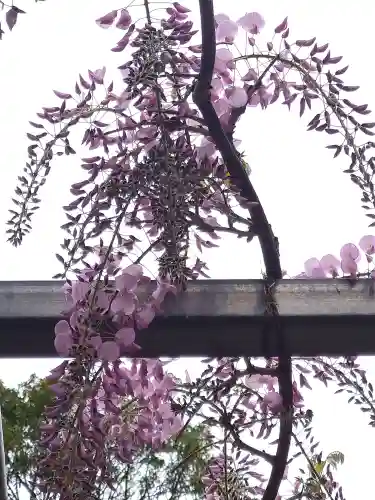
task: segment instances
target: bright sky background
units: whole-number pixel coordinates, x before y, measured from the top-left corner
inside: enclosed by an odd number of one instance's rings
[[[352,242],[356,243],[363,234],[368,234],[367,221],[360,206],[360,192],[340,170],[347,167],[344,159],[332,160],[332,153],[326,149],[327,136],[305,131],[305,125],[317,111],[300,120],[297,111],[289,112],[276,103],[264,112],[259,109],[251,109],[238,128],[237,137],[243,141],[252,169],[252,178],[274,229],[280,241],[283,267],[292,275],[301,271],[306,258],[338,252],[343,243]],[[49,0],[40,4],[20,0],[17,5],[27,11],[11,34],[7,33],[0,45],[0,83],[1,107],[0,136],[2,195],[0,199],[0,225],[4,227],[17,175],[21,173],[26,157],[28,122],[42,106],[56,105],[57,100],[51,90],[72,91],[78,74],[107,65],[107,74],[120,82],[116,67],[125,62],[125,54],[113,54],[110,49],[120,37],[118,31],[106,31],[98,28],[93,20],[111,10],[123,6],[119,0]],[[316,0],[312,2],[289,0],[235,1],[215,0],[216,13],[224,12],[236,19],[248,11],[259,11],[267,20],[263,40],[288,14],[292,39],[317,37],[319,45],[330,42],[333,55],[342,55],[351,68],[345,75],[346,84],[362,86],[352,100],[375,109],[372,72],[373,21],[375,17],[375,5],[365,0],[355,2],[332,0]],[[69,184],[82,179],[78,156],[54,162],[48,185],[42,190],[43,207],[34,220],[34,230],[20,249],[13,249],[4,239],[0,241],[0,251],[3,263],[0,280],[45,280],[61,270],[54,256],[62,239],[59,227],[65,221],[61,208],[69,198]],[[325,452],[341,450],[347,458],[339,473],[348,500],[367,497],[372,490],[373,452],[375,441],[375,431],[366,426],[366,420],[359,410],[345,404],[346,398],[332,397],[332,393],[319,385],[306,402],[315,412],[315,435],[320,437]],[[220,250],[211,250],[209,264],[212,278],[259,278],[261,257],[256,244],[246,245],[229,238],[224,240]],[[3,359],[0,364],[0,378],[10,385],[16,385],[34,372],[42,376],[57,363],[52,360],[8,361]],[[363,362],[375,381],[372,357]],[[190,0],[184,4],[196,9],[196,0]],[[186,363],[180,362],[179,369],[185,369]],[[192,365],[199,369],[196,360]]]

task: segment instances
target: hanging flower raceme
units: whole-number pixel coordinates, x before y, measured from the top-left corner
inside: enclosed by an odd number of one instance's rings
[[[69,282],[64,291],[72,303],[69,320],[60,320],[55,327],[55,346],[60,355],[74,357],[72,362],[65,361],[53,370],[47,380],[55,396],[52,406],[46,409],[46,423],[42,424],[40,445],[45,449],[45,456],[41,462],[42,486],[68,495],[68,491],[77,496],[89,493],[98,472],[105,476],[112,456],[122,461],[129,462],[137,451],[145,445],[158,449],[171,437],[181,431],[182,421],[171,408],[171,393],[175,388],[174,378],[164,372],[162,364],[159,360],[134,359],[129,368],[120,361],[120,356],[135,352],[141,348],[135,343],[136,336],[135,330],[148,326],[165,295],[174,287],[162,282],[143,304],[138,295],[140,287],[150,280],[144,279],[142,266],[133,264],[125,268],[112,282],[98,281],[99,269],[88,268],[80,274],[78,281]],[[54,484],[46,479],[52,470],[63,470],[65,462],[73,459],[75,475],[69,478],[62,474]]]
[[[112,458],[125,462],[131,462],[135,453],[144,446],[150,446],[156,450],[181,430],[182,420],[173,412],[171,404],[171,393],[175,388],[175,379],[165,372],[161,362],[157,360],[136,359],[128,366],[118,360],[90,366],[87,358],[81,360],[80,365],[76,361],[64,362],[53,370],[47,380],[55,396],[52,406],[46,409],[46,421],[41,427],[40,446],[46,450],[40,464],[40,474],[44,477],[40,487],[58,491],[70,498],[90,493],[90,488],[94,487],[94,479],[99,472],[105,479]],[[66,476],[63,472],[66,463],[71,463],[75,471],[75,476]]]

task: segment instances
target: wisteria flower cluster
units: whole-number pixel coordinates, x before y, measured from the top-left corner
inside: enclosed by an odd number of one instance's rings
[[[82,177],[71,185],[72,200],[65,207],[63,255],[56,255],[64,270],[54,277],[64,279],[69,309],[55,327],[55,347],[58,355],[70,359],[57,366],[47,378],[55,397],[53,405],[47,408],[41,430],[39,466],[40,488],[65,500],[90,498],[97,480],[111,485],[113,460],[130,462],[137,451],[146,447],[161,449],[170,438],[178,440],[191,419],[198,419],[218,434],[216,452],[202,480],[207,500],[254,498],[275,500],[287,478],[286,463],[301,455],[309,464],[310,475],[299,497],[294,490],[290,498],[343,498],[341,489],[330,475],[330,490],[311,464],[318,445],[311,433],[312,411],[305,407],[302,391],[311,387],[307,376],[325,384],[335,381],[372,415],[371,426],[375,421],[371,387],[354,356],[337,362],[325,358],[291,359],[286,346],[273,293],[275,282],[282,277],[278,244],[251,179],[251,169],[235,135],[240,118],[257,106],[265,109],[278,102],[290,109],[298,102],[300,117],[320,104],[307,129],[337,137],[337,144],[328,145],[336,157],[342,153],[350,160],[346,172],[361,190],[364,209],[374,218],[375,199],[372,177],[374,167],[373,146],[365,137],[374,135],[375,122],[361,122],[359,117],[371,114],[366,104],[355,104],[346,96],[358,89],[341,79],[348,67],[337,67],[343,57],[331,54],[328,44],[319,45],[315,38],[292,41],[287,17],[275,28],[272,40],[262,44],[261,33],[266,23],[260,13],[248,12],[237,20],[213,11],[212,1],[200,0],[201,28],[192,23],[190,7],[174,1],[164,11],[144,0],[146,22],[133,20],[130,6],[114,10],[95,20],[100,28],[120,30],[121,36],[112,51],[119,54],[120,88],[106,81],[106,67],[88,71],[88,76],[80,75],[71,91],[54,90],[58,103],[43,108],[30,123],[28,161],[19,180],[8,229],[10,243],[17,247],[31,228],[32,219],[40,204],[39,196],[56,156],[77,154],[69,134],[77,124],[85,127],[81,144],[90,152],[81,160]],[[258,237],[266,266],[264,315],[280,342],[279,357],[268,357],[257,365],[251,357],[204,359],[205,368],[199,379],[182,381],[167,372],[161,359],[144,359],[136,334],[149,326],[162,307],[166,294],[183,292],[189,280],[210,276],[202,254],[219,244],[222,232],[250,241]],[[373,269],[358,274],[359,248],[352,243],[342,246],[339,259],[332,255],[307,260],[302,278],[373,277]],[[375,236],[364,236],[359,243],[369,267],[374,257]],[[144,259],[153,255],[158,266],[156,277],[147,270]],[[268,480],[256,469],[262,460],[272,467]],[[269,446],[253,446],[256,439],[267,440]],[[298,437],[302,432],[308,444]]]
[[[181,430],[182,423],[172,410],[169,395],[176,386],[174,378],[165,373],[161,362],[157,360],[134,359],[129,368],[124,367],[118,359],[111,364],[107,362],[102,365],[102,369],[90,374],[89,367],[89,360],[83,356],[77,357],[74,364],[65,361],[53,370],[47,378],[52,391],[56,395],[53,406],[46,408],[47,423],[42,424],[40,446],[45,450],[43,458],[39,462],[39,474],[42,478],[41,485],[44,491],[51,491],[68,497],[72,490],[79,495],[87,495],[95,485],[99,473],[102,481],[111,484],[111,462],[115,459],[125,462],[131,462],[133,454],[143,446],[149,446],[157,450],[172,436]],[[72,467],[75,473],[73,477],[67,477],[64,473],[67,467]]]
[[[340,259],[331,254],[327,254],[320,259],[312,258],[305,262],[305,271],[297,276],[297,278],[331,278],[346,277],[354,279],[361,277],[375,278],[373,263],[373,256],[375,252],[375,235],[365,235],[360,240],[358,246],[352,243],[348,243],[342,246],[340,253]],[[360,250],[362,251],[365,262],[367,266],[367,270],[363,272],[359,272],[358,267],[358,263],[362,258]]]
[[[150,282],[150,278],[143,275],[143,267],[138,264],[132,264],[116,275],[113,281],[103,284],[96,280],[98,274],[101,274],[100,267],[85,269],[79,276],[79,281],[72,282],[68,281],[65,287],[66,296],[73,304],[69,320],[60,320],[55,327],[55,346],[58,353],[63,356],[82,355],[111,362],[115,361],[122,355],[136,352],[140,347],[135,344],[135,329],[146,328],[151,322],[168,292],[175,291],[175,287],[166,281],[159,281],[155,290],[142,302],[140,295],[142,286]]]

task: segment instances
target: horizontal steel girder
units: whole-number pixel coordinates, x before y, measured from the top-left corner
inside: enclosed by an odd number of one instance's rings
[[[158,316],[147,329],[138,332],[137,343],[142,346],[141,357],[181,356],[277,356],[277,339],[271,335],[265,343],[264,330],[265,321],[264,314],[263,280],[199,280],[188,284],[187,292],[167,297],[163,313]],[[288,346],[292,354],[301,356],[375,354],[375,299],[372,293],[370,280],[360,280],[353,286],[345,280],[282,280],[276,285],[275,294]],[[61,312],[68,307],[60,281],[16,282],[0,282],[0,326],[1,332],[0,357],[56,357],[53,343],[55,323],[62,318]]]

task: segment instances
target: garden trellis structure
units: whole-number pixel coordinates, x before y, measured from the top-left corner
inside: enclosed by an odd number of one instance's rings
[[[147,329],[138,331],[137,342],[143,349],[137,354],[146,357],[206,356],[211,357],[242,356],[277,356],[277,338],[269,338],[266,347],[262,338],[264,320],[264,296],[262,280],[197,280],[189,283],[186,291],[176,296],[168,295],[163,310]],[[308,356],[322,355],[337,356],[375,354],[375,299],[372,280],[362,279],[352,283],[344,279],[335,280],[285,279],[276,284],[275,295],[285,336],[291,355]],[[13,358],[57,357],[54,347],[54,324],[64,317],[61,313],[69,307],[62,288],[63,283],[59,281],[9,282],[0,282],[0,319],[2,338],[0,345],[0,358]]]

